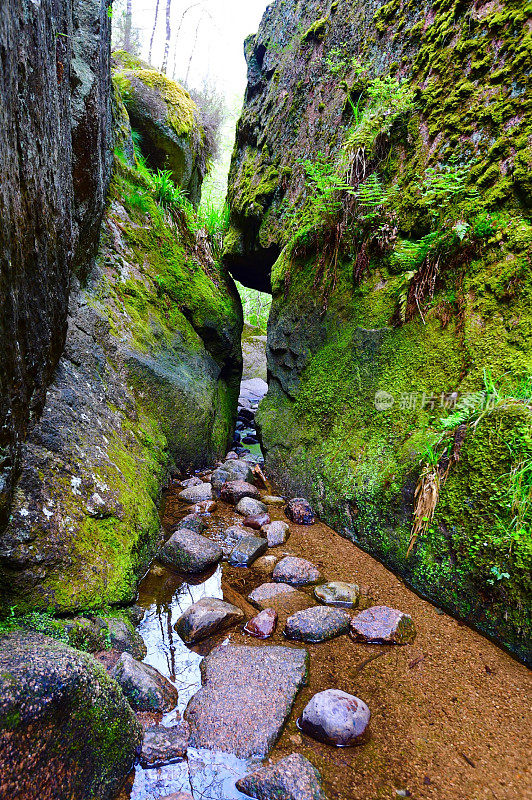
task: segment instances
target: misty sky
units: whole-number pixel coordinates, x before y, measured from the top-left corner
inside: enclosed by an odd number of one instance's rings
[[[177,32],[184,10],[193,5],[182,20],[175,63],[173,52],[170,56],[170,68],[168,74],[172,77],[174,62],[176,66],[175,79],[185,81],[187,74],[189,85],[200,87],[204,80],[214,83],[229,99],[242,94],[245,84],[246,69],[243,54],[243,42],[247,35],[256,32],[263,13],[268,3],[263,0],[195,0],[172,0],[172,29]],[[141,31],[142,55],[146,59],[153,26],[156,0],[133,0],[133,24]],[[166,0],[160,0],[159,20],[153,48],[152,65],[160,67],[163,56]]]

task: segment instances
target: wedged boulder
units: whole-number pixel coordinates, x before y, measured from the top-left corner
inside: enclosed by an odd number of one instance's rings
[[[140,660],[144,658],[147,653],[147,649],[143,640],[139,633],[134,628],[132,623],[120,617],[108,617],[103,619],[107,625],[109,640],[111,648],[121,653],[125,652]]]
[[[317,567],[307,560],[302,558],[291,556],[287,556],[277,563],[273,572],[273,581],[287,583],[295,586],[300,585],[310,585],[318,582],[320,578],[320,573]]]
[[[191,486],[181,491],[178,496],[181,501],[191,504],[195,504],[204,501],[211,500],[213,497],[211,484],[202,482],[201,484]]]
[[[157,554],[157,559],[174,570],[188,574],[200,574],[217,563],[222,558],[223,554],[221,547],[209,539],[193,531],[184,528],[176,530]]]
[[[241,758],[266,755],[276,741],[289,714],[298,690],[306,681],[308,656],[304,649],[266,646],[237,646],[230,645],[217,647],[201,663],[203,686],[191,700],[186,711],[186,717],[191,726],[191,744],[196,747],[231,752]]]
[[[245,517],[267,513],[267,506],[262,502],[250,496],[244,496],[238,503],[235,510],[240,514]]]
[[[116,680],[133,708],[138,711],[165,712],[172,710],[177,704],[178,693],[174,686],[160,673],[153,667],[136,660],[127,653],[123,653],[118,660],[111,672],[112,677]]]
[[[259,557],[265,553],[268,547],[266,539],[253,535],[242,536],[233,549],[229,557],[229,562],[234,566],[241,566],[245,567],[249,566]]]
[[[0,797],[12,800],[62,800],[66,797],[76,800],[112,800],[134,762],[136,752],[142,741],[142,730],[123,694],[101,665],[91,656],[40,634],[17,632],[0,637]]]
[[[158,725],[149,727],[145,730],[140,757],[140,765],[145,768],[151,768],[179,761],[186,757],[190,733],[189,724],[180,720],[175,726],[169,727]]]
[[[361,612],[350,620],[351,634],[355,641],[380,644],[409,644],[415,639],[416,631],[412,618],[401,611],[384,606],[374,606]]]
[[[274,547],[286,542],[290,534],[290,530],[288,524],[282,521],[273,521],[262,526],[262,531],[266,536],[269,548]]]
[[[339,746],[349,746],[355,744],[365,732],[370,720],[370,711],[368,707],[362,700],[348,693],[335,689],[328,689],[314,695],[303,711],[300,721],[300,727],[307,734],[320,741]]]
[[[313,642],[321,642],[349,632],[350,618],[349,614],[341,609],[322,606],[317,606],[296,612],[287,619],[284,631],[287,638],[300,641]]]
[[[305,758],[299,754],[294,753],[271,765],[265,766],[236,781],[236,788],[247,796],[261,800],[316,800],[327,800],[321,788],[321,776],[315,767]]]
[[[244,618],[242,610],[232,604],[216,598],[203,598],[191,606],[182,614],[174,625],[174,629],[185,643],[193,644],[211,635],[227,629]]]
[[[331,581],[315,588],[314,595],[319,601],[327,605],[349,608],[353,608],[357,606],[359,602],[361,592],[357,584],[338,581]]]
[[[220,495],[222,500],[230,504],[237,505],[245,496],[259,500],[260,498],[260,492],[254,485],[242,480],[227,481],[221,488]]]
[[[315,521],[315,514],[309,502],[303,498],[293,498],[288,503],[285,509],[285,513],[288,519],[297,524],[304,525],[312,525]]]

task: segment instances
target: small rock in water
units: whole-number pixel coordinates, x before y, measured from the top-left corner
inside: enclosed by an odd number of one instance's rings
[[[275,506],[280,507],[285,505],[285,498],[279,496],[267,495],[262,497],[262,501],[267,505]]]
[[[374,606],[361,612],[351,620],[351,632],[355,640],[368,643],[387,644],[407,644],[413,641],[416,635],[415,627],[411,617],[398,610],[383,606]]]
[[[287,619],[284,632],[288,639],[309,642],[321,642],[349,632],[350,615],[342,609],[323,606],[317,606],[296,612]]]
[[[253,590],[248,596],[248,600],[254,605],[262,609],[269,607],[267,602],[282,594],[288,594],[296,591],[292,586],[281,583],[265,583]]]
[[[267,548],[267,541],[261,537],[251,534],[242,537],[236,544],[229,557],[229,563],[235,566],[241,566],[246,567],[253,563],[253,561],[266,552]]]
[[[256,444],[259,442],[258,441],[257,437],[251,434],[247,434],[242,438],[242,442],[245,444]]]
[[[199,486],[203,484],[203,481],[199,478],[194,476],[180,482],[180,485],[184,488],[188,488],[196,486]]]
[[[315,516],[313,510],[308,501],[303,498],[294,498],[289,501],[285,509],[285,513],[289,520],[297,524],[306,525],[312,525],[315,521]]]
[[[234,451],[229,451],[226,456],[226,460],[237,460],[238,458],[238,456],[236,452]]]
[[[270,517],[266,512],[261,514],[247,516],[244,520],[244,526],[252,528],[256,530],[261,530],[263,526],[268,525],[271,521]]]
[[[217,598],[202,598],[187,609],[176,622],[174,629],[185,643],[192,644],[213,634],[226,629],[243,619],[244,614],[240,609],[233,605]]]
[[[254,515],[258,515],[263,513],[267,513],[267,508],[264,503],[251,497],[243,497],[238,503],[235,510],[240,514],[246,517]]]
[[[158,560],[177,571],[187,574],[200,574],[218,562],[223,556],[222,549],[215,543],[207,538],[187,529],[180,529],[175,531],[156,556]]]
[[[277,624],[278,618],[277,612],[271,608],[266,608],[246,623],[244,627],[245,632],[257,638],[262,639],[269,638],[274,632]]]
[[[314,695],[305,708],[299,722],[302,731],[319,741],[343,747],[355,744],[366,730],[370,720],[370,712],[368,706],[360,699],[345,692],[335,689],[328,689]]]
[[[314,595],[319,601],[327,605],[348,608],[352,608],[357,606],[360,598],[360,588],[356,584],[339,581],[332,581],[315,588]]]
[[[287,556],[280,561],[273,570],[273,580],[279,582],[287,583],[293,585],[310,585],[318,582],[320,578],[319,570],[310,562],[304,559],[292,556]]]
[[[224,558],[228,558],[239,541],[246,536],[253,535],[252,531],[239,525],[232,525],[223,532],[223,538],[220,544],[223,550]]]
[[[134,709],[140,711],[168,712],[177,706],[178,693],[174,686],[152,666],[136,660],[127,653],[123,653],[112,670],[111,675],[121,687],[126,697]]]
[[[326,800],[321,788],[321,776],[312,763],[299,754],[294,753],[282,759],[275,764],[262,767],[236,782],[237,789],[248,796],[260,800],[311,800]]]
[[[216,501],[212,500],[206,500],[201,502],[194,505],[193,512],[196,514],[200,514],[213,513],[217,509],[217,505]]]
[[[268,547],[274,547],[286,542],[289,536],[289,528],[288,524],[282,521],[274,521],[263,525],[262,531],[266,534],[268,545]]]
[[[278,557],[271,554],[269,554],[259,558],[252,564],[253,570],[264,576],[271,576],[276,563],[279,561]]]
[[[188,723],[181,721],[177,725],[168,728],[162,725],[153,726],[146,729],[144,733],[144,737],[140,759],[141,767],[148,768],[160,766],[184,759],[186,755],[190,736],[190,729]]]
[[[210,483],[202,483],[199,485],[195,485],[185,489],[178,494],[178,498],[186,503],[193,504],[212,499],[212,488]]]
[[[221,488],[221,499],[226,502],[236,506],[243,497],[249,497],[257,499],[260,499],[260,492],[255,486],[243,480],[232,480],[232,481],[225,482]]]
[[[182,518],[174,530],[186,529],[194,532],[200,534],[207,530],[207,525],[203,518],[198,513],[191,513]]]

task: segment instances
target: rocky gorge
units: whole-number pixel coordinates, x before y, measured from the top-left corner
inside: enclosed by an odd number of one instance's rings
[[[531,367],[528,348],[530,257],[530,13],[523,3],[376,3],[277,0],[266,9],[259,31],[245,42],[248,83],[228,181],[228,226],[222,247],[197,208],[215,150],[205,113],[185,88],[137,56],[110,47],[112,9],[106,0],[8,0],[0,10],[0,212],[0,797],[12,800],[270,800],[365,800],[380,797],[523,799],[531,787],[527,748],[530,624]],[[273,294],[267,336],[244,320],[237,282]]]

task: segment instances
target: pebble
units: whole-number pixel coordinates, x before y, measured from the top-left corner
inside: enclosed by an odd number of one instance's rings
[[[208,538],[187,529],[180,529],[175,531],[156,556],[159,561],[177,571],[187,574],[200,574],[218,562],[223,556],[222,548]]]
[[[262,514],[267,512],[267,506],[262,502],[251,497],[243,497],[238,503],[235,510],[244,517]]]
[[[327,800],[321,788],[321,776],[311,762],[299,754],[294,753],[271,765],[264,766],[236,782],[237,789],[248,796],[262,800],[317,800]]]
[[[230,627],[243,619],[244,615],[240,609],[230,603],[214,598],[203,598],[191,606],[182,614],[174,625],[174,629],[185,643],[192,644],[218,632]]]
[[[397,644],[401,645],[410,643],[415,639],[416,631],[412,618],[401,611],[384,606],[372,606],[351,619],[351,633],[355,641],[380,644]]]
[[[197,514],[213,513],[217,509],[217,505],[216,501],[212,500],[207,500],[202,502],[194,504],[193,512]]]
[[[180,482],[180,485],[184,488],[188,488],[190,487],[202,485],[203,481],[199,478],[194,476]]]
[[[248,567],[259,557],[263,555],[267,549],[267,542],[264,538],[250,534],[240,538],[233,549],[228,559],[230,564],[234,566]]]
[[[245,518],[243,523],[243,525],[257,530],[261,530],[267,524],[271,523],[271,518],[266,512],[261,514],[253,515]]]
[[[370,710],[364,702],[355,696],[336,689],[328,689],[314,695],[303,711],[299,724],[303,732],[320,741],[343,747],[355,744],[366,730],[370,720]]]
[[[243,497],[249,497],[257,499],[260,499],[260,492],[255,486],[243,480],[232,480],[223,484],[220,491],[221,499],[226,502],[236,506]]]
[[[303,498],[294,498],[289,501],[285,509],[285,513],[288,519],[297,524],[306,525],[312,525],[315,521],[315,515],[311,506],[308,501]]]
[[[314,593],[317,600],[327,605],[348,608],[352,608],[358,605],[360,597],[360,588],[356,584],[339,581],[331,581],[315,588]]]
[[[176,707],[178,699],[178,693],[174,686],[160,673],[154,667],[136,660],[127,653],[122,653],[110,674],[118,683],[133,708],[138,711],[167,712]]]
[[[274,521],[263,525],[262,529],[267,539],[268,547],[274,547],[285,543],[289,537],[290,531],[288,524],[282,521]]]
[[[279,507],[284,506],[286,501],[283,497],[270,495],[262,496],[262,500],[266,505],[270,505]]]
[[[245,632],[257,638],[262,639],[269,638],[274,632],[277,624],[278,618],[277,612],[271,608],[266,608],[246,623],[244,627]]]
[[[293,556],[287,556],[280,561],[275,567],[273,573],[273,581],[287,583],[295,586],[300,585],[310,585],[318,582],[320,578],[319,570],[310,562],[304,559]]]
[[[195,485],[185,489],[178,494],[179,499],[190,504],[195,504],[207,500],[213,499],[212,492],[212,488],[210,483],[202,483],[199,485]]]
[[[253,570],[264,576],[271,576],[276,563],[279,561],[278,557],[272,554],[268,554],[261,557],[256,560],[253,564]]]
[[[287,619],[284,632],[288,639],[309,642],[321,642],[349,632],[350,615],[342,609],[323,606],[315,606],[315,607],[302,610],[295,613]]]
[[[162,725],[151,726],[145,730],[140,759],[141,767],[150,768],[162,766],[184,759],[186,755],[190,736],[190,729],[188,723],[180,721],[176,726],[166,727]]]

